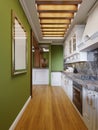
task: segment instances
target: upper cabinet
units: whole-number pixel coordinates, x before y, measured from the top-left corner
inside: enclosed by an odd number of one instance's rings
[[[69,45],[69,54],[71,54],[77,50],[76,48],[76,44],[77,40],[76,39],[77,37],[76,36],[78,35],[74,34],[73,34],[68,41]]]
[[[87,59],[87,53],[85,52],[79,52],[79,51],[78,47],[81,41],[85,27],[85,25],[75,25],[70,34],[67,38],[65,42],[64,50],[64,54],[65,62],[68,63],[77,62],[82,61],[86,61]]]
[[[88,13],[87,23],[85,27],[85,29],[83,35],[82,40],[78,47],[80,51],[88,51],[92,50],[96,48],[98,48],[98,2],[97,2],[94,7],[90,10],[89,15]]]
[[[93,52],[90,50],[93,50],[97,48],[98,48],[98,16],[97,18],[98,14],[98,2],[96,2],[92,9],[89,11],[88,16],[86,23],[86,25],[75,25],[74,27],[66,39],[64,47],[64,59],[65,63],[70,63],[83,61],[87,61],[87,60],[91,61],[95,60],[91,57],[93,57]],[[88,60],[88,51],[90,51],[91,56]]]

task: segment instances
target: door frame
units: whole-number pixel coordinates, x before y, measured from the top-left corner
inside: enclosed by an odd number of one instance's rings
[[[32,47],[33,41],[33,37],[32,28],[30,31],[30,94],[32,99],[33,95],[33,91],[32,78],[33,77],[32,70]]]

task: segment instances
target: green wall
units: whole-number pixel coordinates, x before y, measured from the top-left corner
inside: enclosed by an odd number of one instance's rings
[[[49,85],[51,85],[51,45],[49,45]]]
[[[20,5],[19,0],[1,0],[0,3],[0,130],[8,130],[11,125],[15,119],[17,115],[20,111],[24,104],[27,100],[30,95],[30,27],[22,9]],[[27,30],[28,40],[27,38],[28,50],[28,68],[27,73],[19,75],[18,75],[14,77],[11,76],[11,9],[13,9],[26,29]]]
[[[61,45],[52,45],[51,48],[51,71],[62,71],[63,69],[63,46]]]

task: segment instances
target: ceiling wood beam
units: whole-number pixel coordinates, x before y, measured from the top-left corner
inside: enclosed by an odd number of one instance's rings
[[[47,30],[43,31],[42,29],[42,32],[52,32]],[[53,32],[57,32],[54,30],[51,31]],[[62,32],[61,31],[58,30],[58,32]],[[64,31],[66,30],[62,31],[63,32],[66,32]]]
[[[53,16],[55,17],[38,17],[41,19],[71,19],[75,17],[57,17]]]
[[[78,11],[76,10],[36,10],[40,13],[48,13],[46,12],[51,13],[65,13],[63,12],[68,13],[73,13]]]
[[[63,35],[64,37],[64,33],[57,33],[59,34],[55,33],[53,33],[47,34],[49,33],[44,33],[41,35]]]
[[[45,36],[45,35],[49,36],[52,35],[55,36],[53,35],[57,36],[61,36],[59,35],[64,36],[64,34],[41,34]]]
[[[64,37],[64,35],[59,35],[61,34],[57,35],[52,35],[54,34],[50,35],[43,35],[43,37]]]
[[[71,23],[39,23],[42,25],[69,25]]]
[[[64,28],[66,27],[41,27],[41,29],[66,29],[68,27]]]
[[[41,29],[42,32],[52,32],[50,31],[57,32],[57,31],[60,32],[58,31],[62,32],[60,31],[65,32],[67,30],[65,29]]]
[[[66,1],[62,0],[55,0],[51,1],[47,0],[48,1],[44,0],[36,0],[36,2],[38,5],[42,5],[40,4],[45,5],[52,5],[50,4],[55,5],[69,5],[78,4],[82,2],[82,0],[64,0]]]

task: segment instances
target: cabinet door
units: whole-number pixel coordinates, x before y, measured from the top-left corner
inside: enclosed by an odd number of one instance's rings
[[[61,86],[64,90],[64,86],[65,76],[62,72],[61,77]]]
[[[33,75],[32,79],[33,81],[33,85],[49,85],[49,69],[33,69],[32,71]]]
[[[72,84],[72,80],[70,79],[66,76],[65,75],[64,86],[64,91],[65,91],[67,95],[70,99],[72,102],[72,96],[73,98],[72,94],[73,96],[73,91]]]
[[[98,118],[98,109],[97,111],[98,107],[98,94],[96,94],[96,92],[88,90],[89,89],[83,88],[83,117],[84,121],[87,126],[89,130],[98,130],[98,122],[97,124]]]
[[[68,79],[65,75],[64,84],[64,90],[68,96]]]
[[[68,79],[68,95],[71,101],[72,101],[73,95],[73,88],[72,85],[73,87],[72,80],[70,79]]]
[[[61,86],[61,72],[51,72],[51,85],[54,86]]]
[[[76,34],[74,34],[72,38],[73,42],[72,41],[73,45],[73,52],[76,51]]]
[[[87,127],[90,128],[90,110],[91,112],[88,99],[89,98],[88,91],[86,88],[83,88],[83,119]]]
[[[95,93],[95,113],[96,111],[95,116],[95,125],[94,123],[95,127],[94,125],[94,130],[98,130],[98,93]]]

